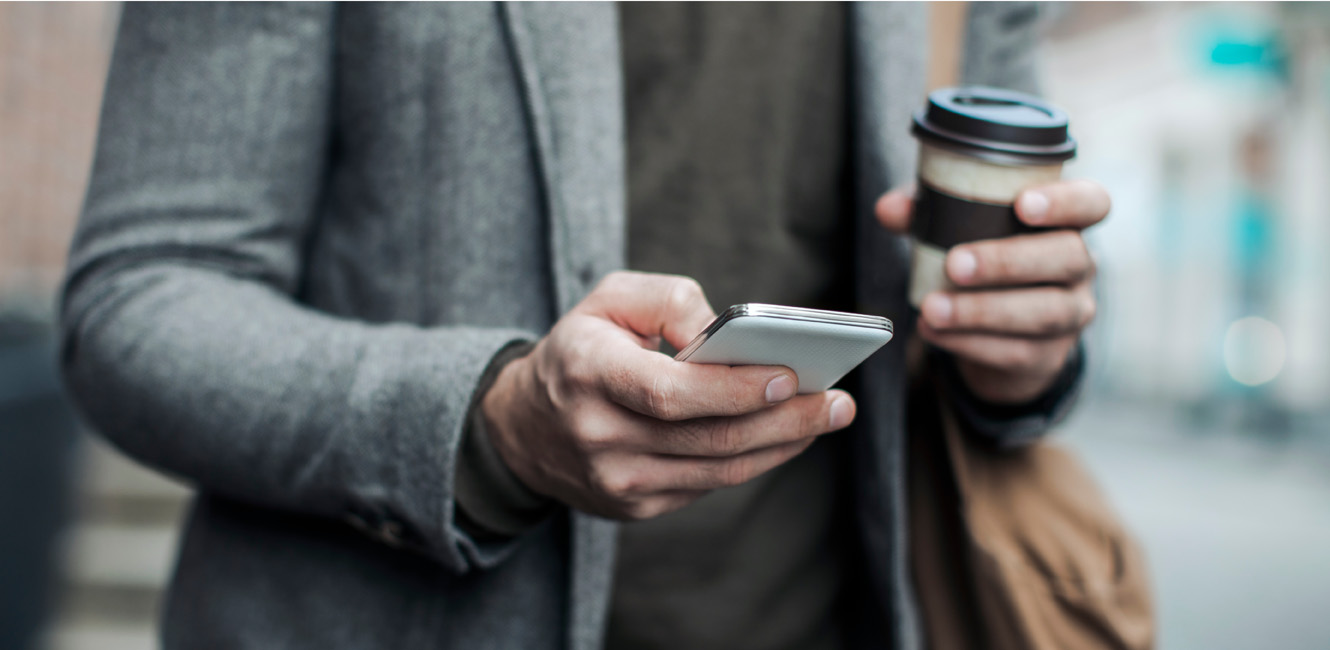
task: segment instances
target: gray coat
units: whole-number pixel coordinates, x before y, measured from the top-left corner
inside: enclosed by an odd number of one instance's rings
[[[452,489],[459,438],[478,379],[494,353],[512,341],[535,339],[607,273],[624,265],[624,140],[617,26],[614,4],[126,5],[110,72],[92,181],[71,254],[63,303],[64,369],[68,386],[90,422],[130,455],[198,487],[164,615],[163,636],[167,648],[597,648],[600,644],[614,552],[615,524],[573,511],[510,543],[480,543],[455,526]],[[851,35],[858,183],[858,307],[906,325],[904,243],[873,222],[871,198],[911,178],[914,153],[907,117],[922,99],[926,17],[920,4],[853,5]],[[902,456],[903,344],[876,355],[864,368],[857,467],[858,518],[891,644],[903,649],[919,645],[905,559]],[[966,56],[971,78],[1008,86],[1029,86],[1032,9],[976,4]]]

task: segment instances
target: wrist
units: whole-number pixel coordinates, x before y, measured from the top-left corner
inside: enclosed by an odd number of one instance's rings
[[[521,445],[517,441],[518,422],[524,417],[525,409],[519,398],[531,384],[530,354],[513,360],[503,367],[490,388],[481,399],[480,408],[482,421],[492,447],[503,464],[523,487],[534,492],[532,482],[526,469]]]
[[[1012,405],[1029,403],[1046,394],[1054,385],[1070,359],[1070,349],[1058,362],[1035,370],[1016,371],[982,364],[956,357],[956,368],[967,389],[976,397],[986,402],[997,405]]]
[[[503,417],[505,405],[511,393],[499,380],[501,373],[530,352],[532,345],[527,342],[507,346],[495,355],[482,377],[459,448],[454,484],[457,509],[455,515],[457,525],[476,541],[503,541],[517,536],[537,525],[547,517],[552,503],[530,490],[499,452],[500,430],[508,426]],[[486,401],[491,401],[488,418],[486,412]]]

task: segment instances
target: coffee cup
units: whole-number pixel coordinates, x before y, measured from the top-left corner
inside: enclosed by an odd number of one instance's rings
[[[928,293],[953,287],[945,274],[945,256],[950,247],[967,242],[1004,237],[1041,230],[1022,223],[1015,214],[1014,201],[1023,189],[1059,180],[1064,162],[1075,156],[1076,144],[1068,132],[1068,120],[1065,112],[1031,95],[1000,89],[976,86],[940,89],[929,94],[927,106],[914,115],[912,133],[919,141],[918,184],[911,223],[913,246],[909,300],[917,308]]]

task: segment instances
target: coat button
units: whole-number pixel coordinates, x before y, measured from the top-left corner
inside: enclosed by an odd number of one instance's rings
[[[392,521],[385,521],[379,527],[379,537],[382,542],[391,547],[395,548],[401,546],[403,528],[398,522]]]
[[[588,264],[581,267],[578,271],[578,278],[584,288],[590,286],[595,278],[594,270],[592,266]]]
[[[372,530],[368,523],[364,518],[357,514],[346,514],[343,518],[345,522],[354,528],[363,532],[368,532]]]

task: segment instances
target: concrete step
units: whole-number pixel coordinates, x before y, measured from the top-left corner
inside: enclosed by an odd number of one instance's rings
[[[179,534],[175,527],[142,527],[101,524],[75,526],[64,539],[66,566],[65,582],[77,585],[86,583],[108,585],[161,588],[169,577]]]
[[[150,587],[95,584],[63,584],[58,595],[61,606],[60,621],[64,626],[109,625],[123,625],[154,629],[160,614],[162,603],[162,591],[154,586]]]
[[[180,527],[192,490],[132,461],[97,436],[86,435],[81,444],[74,521],[61,540],[63,557],[56,615],[41,647],[50,650],[156,650],[158,621],[163,593],[175,556]]]
[[[87,435],[80,462],[82,473],[80,491],[86,494],[120,497],[161,499],[185,501],[193,491],[188,486],[133,461],[111,446],[99,436]]]
[[[80,623],[59,626],[51,631],[41,645],[48,650],[159,650],[155,628],[134,624],[108,623]]]

